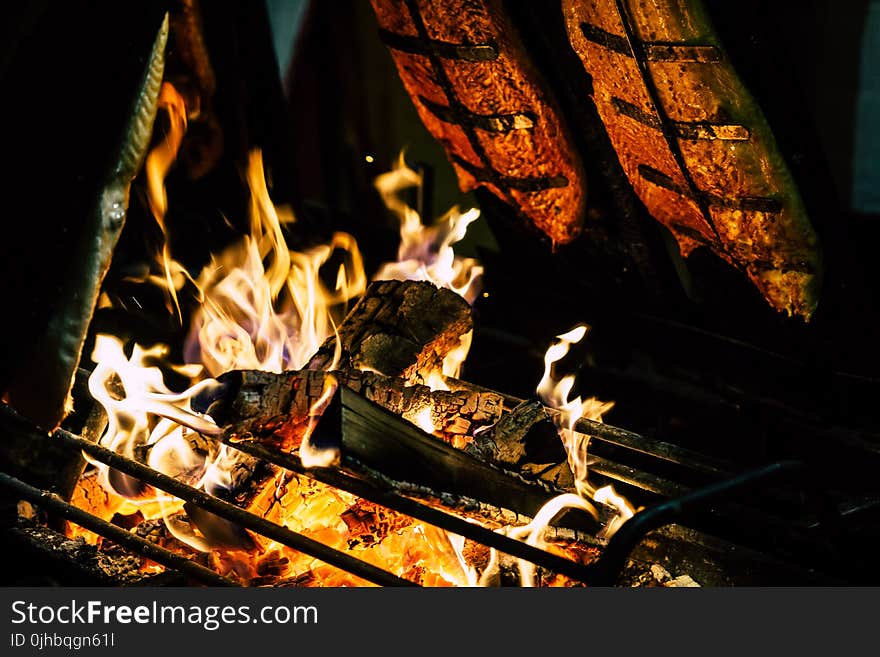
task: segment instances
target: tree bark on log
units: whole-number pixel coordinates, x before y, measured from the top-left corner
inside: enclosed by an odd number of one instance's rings
[[[390,377],[400,377],[410,383],[424,383],[429,372],[441,370],[444,357],[452,350],[459,346],[462,336],[472,330],[473,322],[470,307],[462,297],[448,289],[439,288],[428,282],[387,280],[370,283],[362,298],[352,309],[339,327],[338,336],[328,338],[304,369],[317,370],[337,369],[346,370],[371,370]],[[341,359],[334,365],[337,346],[341,346]]]
[[[475,434],[495,424],[503,414],[503,396],[489,391],[433,391],[425,385],[407,385],[405,380],[357,370],[327,372],[321,371],[293,371],[278,373],[247,370],[222,375],[223,397],[213,403],[208,413],[225,428],[228,435],[249,435],[261,442],[266,442],[287,450],[297,447],[308,424],[310,412],[322,395],[329,377],[425,430],[461,449],[473,442]]]
[[[568,462],[565,449],[555,427],[552,414],[543,404],[536,400],[523,402],[507,413],[493,426],[477,435],[474,441],[465,447],[465,451],[483,461],[521,474],[525,477],[537,479],[560,489],[570,491],[574,490],[574,477]]]

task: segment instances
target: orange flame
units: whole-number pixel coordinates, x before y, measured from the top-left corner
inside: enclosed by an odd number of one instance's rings
[[[162,233],[163,243],[158,257],[164,276],[161,285],[166,291],[179,319],[182,323],[182,316],[177,291],[182,286],[182,278],[187,272],[171,257],[169,240],[165,222],[168,204],[165,180],[175,160],[187,128],[186,103],[171,83],[164,81],[161,87],[158,99],[158,109],[166,112],[169,122],[167,135],[149,153],[145,162],[145,172],[149,207]]]
[[[331,311],[365,289],[366,280],[358,247],[352,237],[338,232],[330,242],[303,254],[288,250],[280,223],[293,221],[289,211],[276,209],[269,198],[259,152],[253,153],[247,175],[252,192],[251,234],[222,254],[198,277],[197,286],[201,300],[188,341],[188,353],[195,368],[178,369],[191,375],[194,385],[178,394],[165,387],[161,370],[150,363],[164,359],[168,349],[162,345],[147,350],[136,344],[131,358],[126,358],[121,341],[105,336],[98,336],[92,358],[97,365],[90,378],[91,395],[105,408],[110,419],[101,444],[134,459],[147,452],[146,464],[163,473],[210,492],[230,486],[230,474],[242,457],[241,452],[197,437],[201,434],[211,436],[222,432],[208,416],[194,412],[189,403],[197,395],[217,385],[215,379],[204,378],[204,370],[215,376],[230,370],[250,368],[277,371],[300,367],[334,331]],[[210,549],[207,542],[184,523],[172,521],[171,515],[182,507],[180,501],[152,491],[143,491],[136,483],[115,475],[101,465],[103,484],[134,501],[146,516],[144,504],[159,510],[171,534],[192,547],[204,551]],[[157,220],[162,220],[166,204],[162,182],[180,141],[154,150],[149,171]],[[335,290],[328,290],[320,280],[320,267],[339,249],[345,251]],[[166,273],[179,266],[168,256]],[[166,94],[169,104],[176,97],[170,85]],[[122,393],[113,391],[113,380],[121,382]],[[165,280],[169,293],[175,290],[170,280]]]
[[[345,313],[345,303],[365,290],[366,280],[358,247],[351,236],[338,232],[329,243],[302,253],[291,252],[285,244],[283,226],[295,220],[289,210],[275,206],[269,197],[259,152],[253,153],[246,176],[251,192],[251,231],[242,241],[216,256],[195,281],[199,301],[186,342],[186,359],[195,369],[187,372],[194,384],[184,392],[174,393],[166,388],[159,369],[151,365],[168,351],[160,346],[147,351],[136,344],[131,358],[126,358],[120,341],[101,335],[93,356],[97,363],[90,382],[95,397],[107,410],[110,420],[102,443],[131,457],[142,458],[159,471],[210,491],[231,485],[231,473],[242,454],[204,438],[220,432],[208,416],[191,410],[191,399],[215,385],[213,377],[232,369],[250,368],[275,371],[299,368],[335,330],[335,317]],[[375,544],[350,548],[351,534],[340,517],[358,501],[354,496],[284,472],[253,501],[250,510],[340,549],[358,549],[360,557],[404,576],[415,569],[431,585],[474,585],[477,576],[462,557],[463,539],[427,525],[399,517],[397,530]],[[129,498],[119,512],[134,508],[164,519],[171,534],[196,550],[210,551],[212,562],[222,573],[234,573],[248,581],[256,570],[270,568],[280,577],[314,572],[325,585],[363,584],[356,579],[315,563],[313,559],[258,537],[259,551],[241,560],[212,549],[210,542],[180,516],[181,501],[105,472],[105,485]],[[307,467],[332,465],[340,456],[333,450],[320,450],[312,444],[312,432],[337,383],[328,375],[322,397],[312,406],[308,428],[299,452]],[[333,289],[324,285],[321,270],[335,254],[342,260]],[[157,167],[154,180],[162,181],[163,171]],[[113,383],[117,379],[122,383],[122,392]],[[338,342],[333,367],[340,354]]]
[[[290,251],[286,245],[281,223],[294,222],[291,210],[275,208],[267,190],[260,151],[251,154],[247,180],[251,191],[251,234],[213,259],[196,281],[202,295],[202,303],[196,312],[187,342],[186,355],[189,362],[202,363],[213,376],[234,369],[255,369],[277,372],[301,368],[334,330],[333,314],[343,315],[347,302],[365,291],[366,281],[361,254],[353,237],[345,233],[335,233],[329,242],[302,253]],[[337,273],[335,290],[328,289],[321,280],[321,269],[332,256],[341,252],[344,261]]]

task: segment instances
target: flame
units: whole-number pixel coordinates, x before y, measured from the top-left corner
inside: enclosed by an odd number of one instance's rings
[[[575,424],[582,416],[598,422],[613,406],[614,402],[602,402],[594,398],[583,401],[580,396],[573,399],[568,399],[576,379],[573,375],[568,375],[557,381],[553,377],[553,366],[568,354],[571,345],[579,343],[586,335],[589,327],[581,325],[557,337],[558,342],[548,348],[544,357],[544,372],[536,390],[539,397],[549,407],[560,411],[557,421],[557,429],[565,447],[578,492],[585,496],[592,495],[594,491],[588,480],[587,448],[589,440],[587,435],[574,431]]]
[[[334,334],[334,315],[344,315],[347,302],[365,291],[366,281],[361,254],[353,237],[345,233],[336,232],[328,242],[303,252],[291,252],[286,245],[281,224],[294,222],[291,210],[275,208],[267,190],[260,151],[251,153],[247,179],[251,192],[251,233],[240,242],[213,259],[196,281],[203,297],[187,339],[186,356],[189,362],[202,363],[213,376],[234,369],[256,369],[275,372],[302,368],[326,338]],[[338,270],[334,289],[329,289],[321,280],[322,267],[336,254],[344,259]]]
[[[233,369],[259,369],[275,371],[300,367],[334,331],[332,311],[365,289],[366,280],[358,247],[352,237],[338,232],[329,243],[300,254],[287,249],[281,224],[292,222],[291,212],[273,206],[266,187],[261,157],[258,151],[250,157],[247,180],[252,191],[251,233],[212,262],[196,280],[200,302],[185,346],[190,364],[175,369],[192,377],[193,386],[177,394],[166,388],[161,370],[152,363],[165,360],[169,349],[161,345],[148,349],[135,344],[130,358],[126,358],[121,341],[106,335],[98,335],[92,357],[97,364],[90,378],[90,393],[107,410],[108,426],[101,441],[103,445],[127,457],[142,460],[158,471],[212,493],[231,486],[231,473],[242,457],[240,452],[200,437],[222,433],[209,416],[193,412],[190,400],[217,387],[214,376]],[[171,534],[196,550],[209,551],[209,544],[186,524],[172,519],[182,506],[181,501],[149,489],[98,464],[104,486],[131,500],[146,517],[162,516]],[[148,175],[155,215],[160,224],[166,208],[163,181],[180,141],[167,141],[153,150]],[[321,266],[340,250],[344,252],[333,291],[321,282]],[[308,433],[304,442],[306,460],[314,464],[333,462],[334,455],[314,450]],[[335,388],[329,387],[313,409],[312,426]],[[165,90],[168,107],[177,107],[172,86]],[[175,263],[166,265],[166,273],[180,266]],[[173,294],[174,286],[166,279],[166,289]]]
[[[615,492],[611,485],[596,490],[588,481],[588,464],[587,451],[589,436],[574,430],[575,425],[580,418],[587,418],[601,423],[604,414],[613,408],[615,402],[603,402],[591,397],[583,401],[580,396],[570,400],[569,396],[576,378],[570,374],[555,382],[553,376],[554,365],[567,355],[572,345],[580,342],[586,335],[589,329],[586,325],[580,325],[557,337],[558,341],[550,346],[545,353],[543,375],[537,387],[537,393],[545,404],[560,411],[557,421],[557,429],[566,450],[568,461],[574,476],[576,490],[581,496],[590,498],[615,510],[615,514],[602,529],[600,537],[609,538],[627,520],[634,515],[634,509],[627,500]]]
[[[463,213],[455,205],[431,225],[425,225],[418,212],[403,200],[402,191],[423,185],[422,175],[407,166],[402,151],[393,169],[375,179],[374,184],[385,205],[400,220],[400,243],[397,262],[383,264],[374,276],[374,280],[407,280],[428,281],[439,287],[450,289],[461,296],[472,306],[481,291],[483,268],[476,259],[457,256],[453,247],[465,237],[468,226],[480,217],[479,209],[472,208]],[[472,331],[461,337],[461,344],[446,356],[441,371],[426,374],[426,383],[434,390],[448,390],[444,377],[457,378],[471,346]]]
[[[568,462],[574,476],[576,493],[567,493],[556,496],[543,505],[528,524],[518,527],[508,527],[503,530],[509,536],[523,540],[536,547],[545,548],[547,544],[544,538],[552,520],[565,510],[572,508],[584,510],[598,520],[600,516],[596,508],[587,498],[611,508],[615,513],[599,533],[599,537],[607,539],[625,522],[634,515],[634,508],[609,485],[596,490],[588,480],[587,448],[590,437],[574,430],[577,421],[583,417],[601,422],[603,415],[613,408],[614,402],[603,402],[593,398],[582,400],[580,396],[569,399],[575,380],[572,374],[556,380],[553,375],[554,366],[568,354],[572,345],[580,342],[587,334],[589,326],[580,325],[556,337],[558,341],[545,350],[544,370],[536,391],[542,401],[549,407],[560,411],[555,419],[558,433],[566,450]],[[530,561],[517,559],[522,587],[535,586],[535,567]],[[497,551],[491,550],[489,564],[481,576],[480,584],[487,587],[499,570]]]
[[[156,362],[165,360],[169,350],[161,345],[147,350],[136,344],[129,359],[119,339],[99,335],[93,357],[97,365],[89,382],[93,395],[107,410],[109,422],[101,444],[211,493],[230,486],[242,453],[205,438],[221,433],[210,417],[192,410],[194,397],[214,390],[216,376],[232,369],[251,368],[278,372],[301,367],[327,338],[332,336],[348,301],[364,291],[367,279],[355,240],[339,232],[327,243],[299,253],[287,249],[283,227],[295,221],[289,209],[275,206],[269,196],[259,151],[250,158],[246,179],[251,191],[250,233],[220,254],[193,280],[198,302],[185,343],[185,365],[174,369],[191,379],[191,387],[177,394],[167,388]],[[395,528],[382,540],[370,545],[349,530],[341,518],[359,502],[355,496],[283,471],[261,489],[248,510],[339,549],[358,551],[359,557],[403,576],[419,572],[427,585],[475,585],[476,574],[463,557],[464,539],[385,510],[379,523],[391,523]],[[267,539],[256,537],[257,551],[245,555],[217,549],[182,515],[182,502],[99,466],[105,487],[126,498],[116,511],[124,514],[138,510],[147,518],[162,518],[171,535],[194,549],[210,553],[210,563],[222,573],[255,582],[267,571],[274,577],[300,577],[311,572],[324,585],[363,585],[362,581]],[[306,467],[325,467],[339,462],[338,450],[318,447],[312,442],[319,417],[339,384],[327,375],[322,395],[313,405],[299,453]],[[178,143],[156,151],[150,173],[156,201],[155,215],[160,223],[167,205],[163,183]],[[437,268],[426,264],[424,271],[443,272],[451,289],[464,292],[476,284],[478,269],[472,261],[462,280],[451,274],[447,255]],[[340,262],[332,288],[323,273],[333,256]],[[438,237],[441,250],[449,254],[459,232]],[[424,428],[433,430],[429,409],[416,420]],[[171,293],[177,282],[167,275],[158,281]],[[167,252],[166,273],[178,267]],[[470,344],[465,339],[458,351],[462,361]],[[342,354],[338,340],[331,371]],[[459,231],[476,217],[473,213],[457,226]]]
[[[635,511],[631,504],[624,498],[615,492],[611,484],[596,490],[593,496],[594,501],[605,504],[616,510],[616,514],[603,529],[600,536],[604,538],[609,538],[629,519],[633,516]]]
[[[422,176],[407,166],[403,152],[392,170],[377,177],[374,184],[386,206],[400,221],[400,243],[397,262],[387,263],[380,268],[374,278],[378,280],[423,280],[453,290],[472,304],[479,293],[483,268],[475,259],[456,256],[453,247],[465,237],[468,226],[480,217],[479,209],[471,208],[462,214],[456,205],[431,226],[424,225],[417,211],[403,201],[401,194],[404,190],[422,185]]]
[[[198,413],[191,408],[191,400],[200,393],[208,392],[218,384],[212,379],[205,379],[179,394],[166,387],[161,369],[154,364],[167,356],[167,348],[160,345],[147,350],[135,344],[130,357],[126,357],[121,340],[100,333],[96,338],[92,358],[97,364],[89,379],[89,391],[107,412],[108,425],[99,442],[103,446],[134,460],[142,461],[159,472],[209,491],[226,484],[216,464],[228,459],[228,448],[200,438],[200,434],[216,435],[221,431],[209,416]],[[98,469],[100,481],[105,488],[131,500],[146,518],[162,516],[171,534],[197,550],[207,550],[204,540],[191,532],[181,531],[180,527],[168,519],[183,506],[180,501],[117,472],[100,463],[91,461]]]
[[[186,276],[186,271],[171,257],[170,246],[165,221],[168,204],[165,180],[175,160],[187,128],[187,118],[185,102],[171,83],[164,81],[161,86],[157,104],[158,110],[164,110],[169,118],[168,131],[164,139],[151,149],[145,161],[145,174],[149,207],[162,233],[162,245],[157,258],[164,274],[160,285],[167,293],[178,319],[182,323],[182,316],[177,293],[182,284],[182,275]]]
[[[338,447],[318,447],[312,442],[312,437],[319,421],[327,405],[338,388],[338,383],[335,377],[328,374],[324,379],[322,393],[310,408],[307,428],[301,443],[299,455],[305,467],[327,467],[338,464],[340,460],[340,453]],[[334,359],[334,366],[329,369],[333,370],[338,359]]]
[[[544,504],[532,520],[524,526],[504,528],[504,533],[513,538],[523,540],[529,545],[543,549],[547,547],[547,543],[544,538],[545,534],[553,519],[568,508],[580,509],[595,517],[599,517],[595,507],[588,501],[579,495],[568,493],[556,496]],[[517,559],[522,587],[535,587],[535,565],[525,559]],[[480,586],[488,586],[499,570],[499,563],[497,551],[493,549],[491,553],[490,560],[480,579]]]

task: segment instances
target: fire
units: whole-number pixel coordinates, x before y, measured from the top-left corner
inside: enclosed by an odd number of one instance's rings
[[[425,225],[418,212],[403,201],[401,194],[404,190],[422,185],[422,176],[408,167],[402,152],[393,170],[377,177],[374,184],[386,206],[400,221],[400,243],[397,262],[384,264],[375,275],[375,280],[423,280],[453,290],[473,305],[480,291],[483,268],[475,259],[456,256],[453,246],[465,237],[468,226],[480,217],[479,209],[472,208],[463,213],[455,205],[431,225]]]
[[[301,368],[327,338],[332,336],[351,299],[364,292],[367,279],[355,239],[337,232],[329,242],[300,253],[287,249],[283,228],[295,221],[289,209],[275,206],[268,192],[260,152],[251,154],[246,180],[251,191],[250,233],[215,257],[193,282],[198,303],[184,345],[186,365],[175,369],[191,378],[192,386],[179,393],[166,388],[159,364],[165,365],[168,349],[160,345],[147,350],[137,344],[128,358],[119,339],[99,335],[93,355],[96,366],[89,383],[94,397],[106,408],[109,420],[101,444],[180,480],[213,493],[233,487],[232,474],[245,459],[244,455],[209,438],[222,432],[208,416],[193,410],[194,399],[218,386],[214,377],[234,369],[257,369],[276,372]],[[463,539],[390,512],[370,510],[370,522],[395,528],[380,541],[366,543],[352,527],[352,509],[366,506],[353,496],[291,473],[279,472],[248,505],[250,511],[301,532],[337,549],[356,551],[361,558],[402,575],[418,573],[428,585],[474,585],[477,576],[462,557]],[[209,553],[217,570],[250,581],[258,581],[269,571],[275,579],[296,578],[310,572],[324,585],[359,585],[364,583],[271,541],[255,536],[256,552],[244,554],[218,549],[188,519],[181,502],[99,465],[105,489],[125,499],[115,508],[122,515],[139,511],[146,519],[162,518],[170,534],[193,550]],[[445,226],[422,232],[422,239],[435,240],[419,249],[415,245],[416,235],[409,232],[400,251],[413,257],[398,270],[475,297],[481,269],[474,261],[456,258],[450,249],[477,214],[473,211],[456,220],[448,213]],[[152,152],[147,180],[154,215],[162,228],[167,204],[164,181],[183,132],[172,134]],[[306,467],[325,467],[338,463],[338,452],[315,448],[310,438],[321,414],[339,384],[329,375],[321,398],[313,406],[299,453]],[[166,239],[163,269],[167,275],[150,279],[164,286],[175,300],[175,313],[181,315],[176,293],[181,285],[169,274],[183,269],[170,256]],[[339,263],[333,287],[326,286],[324,271],[332,256]],[[183,111],[172,101],[180,97],[166,90],[169,112]],[[433,430],[429,412],[415,419],[426,430]],[[395,266],[387,264],[377,276],[392,275]],[[469,342],[459,348],[460,361],[466,356]],[[340,357],[339,343],[331,371]],[[185,130],[185,120],[176,125]]]
[[[579,495],[567,493],[555,497],[544,505],[530,522],[522,526],[505,528],[504,533],[513,538],[524,540],[527,544],[541,548],[545,548],[549,545],[544,539],[547,529],[554,518],[567,509],[571,508],[580,509],[595,517],[597,513],[595,507]],[[522,587],[535,587],[535,565],[525,560],[517,559]],[[488,586],[492,579],[498,572],[499,567],[497,551],[493,550],[491,556],[490,561],[480,578],[480,585]]]
[[[583,400],[580,396],[569,399],[576,378],[571,374],[557,380],[553,375],[554,366],[568,354],[572,345],[580,342],[588,332],[587,325],[580,325],[556,337],[558,341],[545,350],[544,371],[536,391],[542,401],[549,407],[560,411],[555,419],[558,433],[565,448],[569,465],[574,476],[576,494],[566,493],[557,496],[548,501],[528,524],[518,527],[507,527],[504,532],[513,537],[523,539],[532,546],[547,547],[544,537],[552,520],[568,508],[581,509],[599,520],[599,513],[589,499],[612,508],[616,513],[600,531],[599,537],[607,539],[625,522],[634,515],[634,509],[627,500],[615,492],[611,484],[596,490],[588,480],[588,458],[587,451],[589,436],[575,431],[575,425],[581,417],[601,422],[603,415],[613,408],[615,402],[603,402],[593,398]],[[524,560],[517,560],[522,586],[527,587],[535,586],[535,566]],[[486,585],[498,571],[498,555],[493,549],[490,562],[481,578],[481,584]]]
[[[537,394],[546,405],[560,411],[557,423],[557,429],[565,447],[571,469],[574,475],[576,487],[579,493],[586,496],[592,495],[594,491],[588,481],[587,448],[590,436],[574,431],[574,426],[578,419],[584,417],[600,422],[604,414],[613,408],[614,402],[602,402],[592,397],[584,401],[579,396],[573,399],[569,399],[575,380],[574,375],[568,375],[557,381],[552,378],[553,366],[568,354],[571,345],[579,343],[587,334],[588,326],[582,325],[556,337],[559,341],[548,348],[544,357],[544,371],[537,388]]]
[[[160,365],[167,367],[168,348],[134,346],[129,357],[118,339],[98,335],[92,357],[96,364],[89,383],[93,397],[107,410],[108,425],[100,443],[165,474],[212,493],[235,488],[234,473],[247,459],[243,454],[212,439],[222,432],[208,415],[193,409],[195,400],[217,388],[216,376],[236,368],[278,372],[301,368],[335,330],[350,301],[364,291],[367,279],[354,237],[336,232],[329,242],[300,253],[288,249],[283,229],[296,221],[289,209],[274,205],[269,194],[259,151],[251,154],[246,179],[251,192],[250,233],[218,255],[192,282],[198,302],[185,341],[185,365],[175,368],[192,382],[188,389],[176,393],[166,386]],[[489,582],[499,568],[495,552],[481,575],[466,559],[464,538],[370,504],[350,494],[282,470],[265,480],[247,510],[405,577],[415,577],[428,586],[473,586]],[[267,539],[255,535],[253,551],[219,548],[191,522],[181,501],[96,463],[104,488],[123,499],[113,507],[122,515],[138,512],[146,519],[161,519],[172,536],[193,550],[208,553],[212,565],[222,573],[249,583],[288,581],[334,586],[363,585],[362,581]],[[381,266],[374,279],[426,280],[456,292],[472,304],[480,290],[482,268],[476,260],[456,256],[453,248],[479,214],[476,209],[461,213],[455,207],[430,227],[398,196],[401,191],[422,181],[404,162],[402,154],[394,170],[376,179],[376,186],[391,211],[401,220],[399,261]],[[579,416],[599,420],[614,404],[593,400],[569,399],[575,377],[553,380],[552,369],[588,331],[583,325],[563,335],[548,351],[538,393],[546,404],[560,411],[558,428],[575,475],[577,492],[552,499],[526,526],[505,528],[506,533],[543,549],[547,525],[565,509],[576,508],[599,517],[593,502],[618,507],[619,513],[602,531],[608,537],[633,513],[629,504],[609,487],[595,491],[587,480],[586,437],[573,429]],[[152,153],[147,172],[153,212],[162,229],[167,202],[163,183],[183,135],[173,132]],[[327,375],[321,397],[313,404],[298,453],[307,467],[327,467],[339,463],[338,451],[317,448],[310,439],[321,415],[339,383]],[[435,389],[446,388],[445,377],[457,377],[471,345],[469,334],[432,377]],[[162,255],[164,276],[159,280],[174,301],[174,313],[182,315],[177,297],[181,267],[171,258],[167,238]],[[430,408],[422,408],[406,418],[427,432],[435,430]],[[166,97],[169,114],[178,117],[177,128],[185,130],[185,119],[171,89]],[[522,585],[534,586],[534,565],[519,563]],[[339,264],[332,287],[325,271],[332,258]],[[331,370],[336,366],[340,353],[338,344]]]
[[[89,380],[90,393],[107,411],[108,425],[99,443],[105,447],[133,459],[143,461],[158,471],[210,492],[225,485],[225,468],[217,466],[229,459],[228,448],[205,439],[201,434],[216,435],[220,431],[210,417],[196,412],[191,407],[191,401],[196,395],[208,391],[217,384],[212,378],[201,381],[183,393],[176,393],[166,387],[161,369],[154,364],[166,356],[165,347],[144,349],[135,344],[131,357],[126,357],[122,344],[118,339],[104,335],[97,335],[92,358],[97,364]],[[162,517],[173,536],[196,549],[206,549],[202,539],[168,519],[183,506],[181,502],[115,471],[100,463],[96,463],[101,481],[105,488],[132,501],[145,518]]]
[[[167,368],[168,349],[160,345],[148,349],[135,344],[129,357],[119,339],[99,334],[92,356],[96,366],[88,384],[93,396],[107,410],[108,422],[101,444],[186,483],[214,494],[235,488],[234,473],[248,460],[243,454],[212,439],[223,432],[207,414],[195,410],[196,400],[215,391],[217,376],[237,368],[278,372],[301,368],[336,329],[351,300],[365,291],[367,278],[356,240],[346,233],[335,233],[328,242],[299,253],[288,249],[284,229],[296,221],[289,208],[276,206],[270,197],[260,151],[251,153],[245,178],[251,194],[249,234],[217,255],[194,279],[173,259],[164,220],[169,206],[164,183],[186,132],[186,109],[179,94],[167,83],[159,100],[168,117],[168,134],[149,153],[145,168],[150,207],[162,233],[161,276],[151,278],[169,294],[169,311],[183,318],[179,296],[184,277],[194,285],[196,305],[184,344],[185,365],[175,369],[189,378],[190,387],[180,392],[167,388],[160,365]],[[429,586],[473,586],[487,582],[497,570],[496,554],[481,575],[466,561],[464,538],[384,509],[310,479],[283,471],[271,473],[248,503],[247,510],[405,577],[416,577]],[[192,523],[181,501],[96,463],[103,487],[123,499],[113,507],[121,514],[139,512],[146,519],[162,519],[170,534],[191,549],[209,554],[210,563],[220,572],[250,583],[305,580],[324,585],[363,585],[358,579],[267,539],[254,535],[255,550],[219,548]],[[407,166],[402,153],[394,169],[376,179],[375,186],[388,208],[401,222],[398,261],[380,266],[373,279],[423,280],[454,291],[472,304],[481,291],[482,266],[475,259],[456,256],[454,248],[480,214],[476,208],[461,212],[455,207],[428,226],[402,199],[402,191],[422,184],[421,176]],[[544,548],[546,527],[566,508],[577,508],[598,517],[593,501],[622,509],[605,531],[609,536],[633,511],[610,487],[595,492],[587,480],[586,436],[573,430],[579,416],[600,420],[613,404],[569,397],[575,378],[553,381],[550,370],[587,331],[583,326],[566,333],[546,354],[544,375],[537,389],[544,402],[560,411],[559,431],[577,482],[577,493],[556,497],[524,527],[506,528],[508,534]],[[311,438],[320,416],[339,385],[331,375],[326,377],[322,396],[313,404],[298,453],[306,467],[329,467],[339,462],[339,452],[315,447]],[[469,333],[429,379],[433,389],[447,389],[445,377],[458,377],[471,345]],[[421,409],[407,419],[429,433],[435,430],[430,408]],[[534,566],[520,562],[522,585],[534,585]],[[331,261],[339,263],[333,277],[326,274]]]
[[[558,409],[560,413],[556,421],[558,432],[566,450],[569,465],[574,476],[576,491],[583,497],[591,497],[594,501],[612,506],[618,513],[603,530],[603,536],[608,537],[624,522],[634,514],[634,510],[626,500],[615,492],[611,485],[596,490],[589,481],[587,450],[590,437],[574,430],[575,424],[581,417],[601,422],[604,415],[613,408],[615,402],[604,402],[591,397],[583,401],[580,396],[569,399],[575,380],[574,376],[568,375],[557,381],[553,377],[553,366],[567,355],[572,345],[579,343],[586,335],[589,327],[581,325],[557,337],[558,341],[547,349],[544,358],[544,371],[536,392],[548,407]]]
[[[397,262],[383,264],[374,276],[374,280],[421,280],[454,291],[472,305],[481,291],[483,268],[477,260],[456,255],[453,247],[465,237],[468,226],[480,217],[479,209],[472,208],[461,214],[458,206],[453,207],[431,225],[425,225],[419,213],[402,199],[403,191],[423,184],[422,175],[408,167],[402,151],[393,170],[377,177],[374,184],[386,206],[400,221],[400,243]],[[448,390],[444,377],[457,378],[471,346],[472,331],[462,336],[461,344],[444,358],[442,371],[430,373],[426,378],[427,383],[433,390]]]
[[[353,236],[336,232],[329,242],[303,252],[292,252],[286,246],[282,225],[295,222],[289,208],[276,208],[268,194],[260,151],[251,153],[247,179],[251,192],[251,233],[215,258],[196,280],[202,298],[187,339],[186,357],[189,362],[202,364],[213,377],[234,369],[254,369],[276,372],[302,368],[327,337],[333,335],[335,323],[344,315],[347,302],[363,293],[367,283],[361,255]],[[322,282],[321,271],[331,257],[341,254],[343,258],[336,275],[335,289],[330,289]]]
[[[168,204],[165,180],[176,158],[187,128],[187,118],[185,102],[172,84],[166,81],[162,84],[157,103],[158,110],[163,110],[168,118],[168,131],[164,139],[151,149],[144,164],[149,207],[161,231],[162,237],[162,245],[157,258],[164,274],[158,283],[167,292],[169,301],[173,306],[179,320],[183,321],[177,291],[182,285],[182,277],[186,275],[185,269],[178,264],[171,256],[169,240],[165,222]]]

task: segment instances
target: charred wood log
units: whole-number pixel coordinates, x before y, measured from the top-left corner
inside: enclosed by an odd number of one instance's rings
[[[503,396],[490,391],[433,391],[425,385],[408,385],[404,379],[383,376],[372,372],[352,371],[293,371],[277,373],[248,370],[232,372],[219,377],[224,384],[223,397],[212,404],[209,413],[219,423],[225,426],[228,434],[240,436],[246,435],[288,450],[297,447],[311,415],[311,410],[322,396],[328,384],[336,383],[358,392],[389,411],[427,430],[456,447],[462,448],[473,441],[476,433],[491,426],[501,418],[503,407]]]
[[[544,504],[564,491],[538,479],[526,479],[514,470],[505,470],[444,443],[347,388],[341,388],[342,417],[341,440],[343,462],[354,459],[398,481],[421,485],[440,492],[468,497],[532,517]],[[575,528],[589,528],[596,516],[590,519],[580,512],[565,513],[559,522]]]
[[[536,400],[523,402],[508,413],[504,414],[497,423],[485,431],[479,433],[474,441],[465,448],[468,453],[482,460],[519,473],[527,477],[538,479],[563,490],[574,490],[574,478],[567,460],[567,455],[553,422],[553,416],[543,404]]]
[[[3,585],[18,586],[127,586],[136,585],[159,586],[183,586],[189,583],[180,574],[167,571],[157,574],[146,573],[142,568],[144,560],[124,550],[107,551],[98,549],[80,539],[71,539],[58,532],[32,521],[23,520],[16,526],[2,533],[6,555],[16,567],[5,568],[0,580]]]
[[[327,339],[305,368],[313,370],[330,369],[336,360],[337,346],[342,349],[337,368],[345,370],[356,369],[374,371],[387,376],[401,377],[411,383],[424,383],[428,373],[441,370],[443,359],[450,351],[459,346],[461,338],[474,327],[469,305],[457,294],[427,282],[390,280],[371,283],[362,298],[349,313],[339,328],[338,345],[336,336]]]

